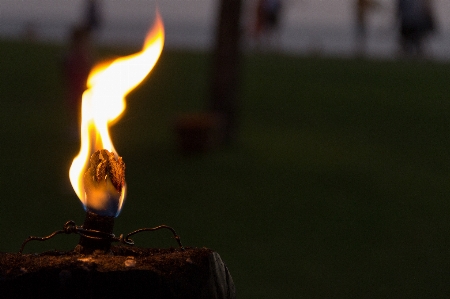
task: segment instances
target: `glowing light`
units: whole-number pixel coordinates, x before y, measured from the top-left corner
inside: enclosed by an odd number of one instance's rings
[[[77,195],[86,209],[91,207],[108,209],[107,213],[117,216],[121,209],[125,198],[126,188],[123,188],[120,199],[111,198],[111,200],[118,200],[115,210],[110,211],[111,204],[106,201],[96,202],[95,198],[87,197],[84,189],[83,176],[89,166],[89,158],[96,150],[105,149],[118,156],[109,134],[108,128],[119,119],[126,107],[125,96],[143,81],[153,68],[160,56],[164,43],[164,29],[162,19],[157,12],[156,20],[152,28],[147,35],[143,48],[140,52],[116,59],[110,63],[96,65],[90,73],[87,84],[88,89],[84,93],[82,99],[81,142],[80,152],[73,160],[69,173],[71,183]]]

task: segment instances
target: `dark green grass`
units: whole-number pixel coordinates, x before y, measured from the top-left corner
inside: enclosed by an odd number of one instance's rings
[[[127,164],[128,196],[123,211],[116,221],[116,234],[164,223],[175,227],[187,246],[205,246],[217,250],[229,265],[240,298],[437,298],[450,295],[450,263],[448,251],[450,244],[450,158],[449,65],[426,62],[402,61],[398,62],[288,57],[275,55],[249,55],[244,58],[241,95],[241,129],[236,145],[203,156],[187,158],[177,154],[172,122],[178,113],[204,108],[208,89],[209,55],[166,50],[148,80],[129,96],[126,114],[113,128],[112,135],[117,149]],[[0,251],[16,251],[28,235],[45,235],[59,228],[70,218],[81,224],[85,215],[78,200],[70,188],[67,174],[72,158],[78,152],[77,143],[66,136],[68,123],[60,72],[61,47],[1,41],[0,87],[1,167]],[[53,248],[70,249],[77,243],[77,237],[64,235],[47,242],[29,244],[26,252],[37,252]],[[176,246],[175,241],[164,231],[135,237],[140,246]]]

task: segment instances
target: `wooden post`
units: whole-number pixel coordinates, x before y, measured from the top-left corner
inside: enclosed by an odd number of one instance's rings
[[[217,252],[205,248],[167,249],[153,249],[119,246],[112,246],[109,254],[93,254],[87,255],[74,252],[51,252],[36,254],[0,253],[0,298],[144,298],[165,299],[169,298],[186,299],[236,299],[235,287],[229,271]]]

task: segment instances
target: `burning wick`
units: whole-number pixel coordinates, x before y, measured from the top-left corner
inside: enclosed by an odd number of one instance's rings
[[[97,231],[107,234],[112,234],[113,230],[115,216],[118,214],[121,198],[123,198],[125,190],[125,164],[121,157],[117,157],[112,153],[107,150],[103,149],[93,153],[90,159],[90,165],[83,177],[87,209],[85,221],[82,228]],[[95,250],[109,251],[111,245],[111,241],[107,239],[95,239],[86,237],[81,235],[79,243],[75,250],[84,253],[90,253]]]
[[[86,202],[87,210],[102,216],[116,216],[119,210],[121,197],[124,197],[125,187],[125,164],[120,156],[116,158],[114,153],[109,152],[108,150],[103,149],[95,152],[90,159],[90,166],[83,176],[84,187],[86,195]]]

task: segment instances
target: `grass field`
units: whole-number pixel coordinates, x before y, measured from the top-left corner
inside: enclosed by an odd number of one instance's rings
[[[187,246],[209,247],[218,251],[229,266],[240,298],[440,298],[450,296],[450,220],[448,216],[450,209],[450,65],[416,61],[373,61],[330,58],[308,58],[263,54],[246,55],[243,60],[239,138],[233,146],[196,157],[184,157],[176,151],[172,120],[179,113],[203,108],[208,92],[209,58],[207,54],[165,50],[155,69],[147,80],[129,96],[126,114],[111,131],[117,149],[127,164],[128,197],[122,213],[116,220],[116,234],[164,223],[175,227]],[[2,190],[0,216],[0,251],[17,251],[28,234],[42,236],[60,228],[70,218],[82,224],[84,212],[68,181],[68,169],[78,149],[77,142],[67,137],[68,122],[60,73],[62,47],[5,41],[0,44],[2,56],[0,66],[0,184]],[[77,243],[78,237],[63,235],[44,243],[31,243],[25,251],[32,252],[54,249],[70,249]],[[136,237],[139,246],[176,246],[175,242],[165,231]]]

